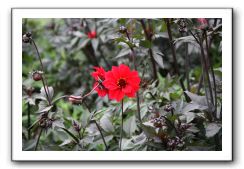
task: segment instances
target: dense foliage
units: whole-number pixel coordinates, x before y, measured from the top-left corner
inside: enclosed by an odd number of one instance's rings
[[[169,19],[76,19],[23,19],[23,29],[22,76],[23,82],[22,129],[23,150],[84,151],[116,151],[120,150],[127,151],[176,151],[214,151],[222,150],[222,86],[221,82],[222,72],[221,44],[222,38],[221,29],[222,31],[221,19],[187,19],[181,18]]]

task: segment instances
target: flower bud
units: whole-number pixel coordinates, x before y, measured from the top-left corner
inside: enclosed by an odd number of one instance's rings
[[[82,98],[83,97],[79,96],[70,95],[68,98],[69,102],[71,102],[73,104],[81,104],[82,100]]]
[[[74,129],[76,132],[80,132],[81,128],[81,127],[78,123],[78,121],[77,123],[74,119],[72,122],[72,125]]]
[[[89,39],[93,39],[97,37],[97,35],[96,31],[90,31],[92,32],[88,32],[87,35]]]
[[[119,31],[119,32],[123,34],[127,32],[127,28],[124,26],[120,26]]]
[[[199,25],[198,29],[205,31],[209,29],[208,22],[205,18],[198,18],[197,21]]]
[[[179,31],[180,33],[187,32],[187,24],[185,19],[181,18],[182,19],[179,19],[177,23],[179,26]]]
[[[39,81],[43,78],[42,77],[43,72],[39,71],[34,71],[32,74],[32,76],[33,80],[38,81]]]
[[[25,43],[30,43],[31,41],[31,36],[32,36],[31,32],[28,32],[22,36],[22,41]]]
[[[175,109],[174,108],[171,104],[166,104],[168,105],[165,105],[164,109],[166,112],[170,112]]]

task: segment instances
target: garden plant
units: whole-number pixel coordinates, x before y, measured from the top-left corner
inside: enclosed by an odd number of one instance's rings
[[[103,18],[38,19],[24,18],[22,32],[22,81],[23,95],[22,108],[22,148],[26,151],[222,151],[222,145],[222,50],[222,20],[217,18]]]

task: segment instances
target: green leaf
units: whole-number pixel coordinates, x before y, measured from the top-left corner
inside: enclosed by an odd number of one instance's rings
[[[151,137],[152,137],[156,136],[156,132],[155,128],[152,123],[148,122],[144,122],[141,127],[142,127],[143,131],[145,132],[146,136]]]
[[[206,130],[206,135],[205,133],[206,137],[208,137],[209,138],[214,136],[218,133],[221,128],[221,124],[215,123],[209,123],[208,125],[207,123]]]
[[[123,129],[126,133],[127,134],[130,136],[136,131],[137,127],[136,121],[136,117],[134,115],[132,116],[131,116],[127,119],[125,120],[124,124]]]
[[[71,41],[69,45],[71,46],[69,47],[72,47],[77,43],[80,38],[81,37],[74,37]]]
[[[187,127],[187,131],[194,133],[200,132],[199,131],[199,129],[197,127],[193,126],[192,126],[188,128]]]
[[[96,51],[97,51],[99,43],[99,39],[92,39],[91,42],[92,46],[95,52]]]
[[[185,91],[185,93],[189,96],[192,101],[193,104],[195,104],[194,107],[196,104],[199,105],[198,109],[203,110],[205,110],[208,105],[207,100],[205,96],[200,96],[195,94],[188,91]],[[210,105],[211,106],[210,108],[211,110],[215,108],[214,107]]]
[[[100,120],[100,124],[103,129],[107,132],[113,132],[114,130],[114,128],[111,121],[110,117],[107,117],[109,116],[105,114]]]
[[[190,104],[185,104],[187,105],[183,108],[182,113],[184,114],[194,110],[207,110],[208,108],[208,107],[204,105],[200,105],[195,103],[188,103]]]
[[[38,109],[37,113],[41,113],[46,112],[50,110],[52,110],[50,109],[54,106],[52,104],[50,107],[46,101],[40,101],[40,103],[38,105],[39,109]]]
[[[64,131],[74,139],[75,142],[76,140],[76,143],[79,143],[79,139],[68,130],[66,128],[62,128]]]
[[[192,36],[183,36],[185,37],[181,37],[174,40],[174,44],[181,42],[181,43],[184,42],[192,43],[196,45],[197,45],[196,42],[195,38]]]
[[[48,96],[51,101],[52,99],[54,94],[54,90],[53,87],[49,86],[51,87],[46,87],[46,90],[49,95],[50,96]],[[42,96],[46,98],[48,101],[47,97],[44,87],[42,87],[40,91]]]
[[[130,54],[130,49],[128,48],[124,48],[121,50],[120,51],[118,54],[115,58],[117,59],[122,57],[127,56]]]
[[[90,41],[90,39],[88,38],[84,40],[82,39],[80,42],[80,48],[84,48]]]
[[[34,139],[32,139],[30,140],[25,143],[24,142],[23,150],[25,151],[29,151],[27,150],[31,151],[29,150],[33,151],[35,147],[36,143],[36,140]]]
[[[147,48],[151,48],[152,46],[152,42],[151,42],[148,40],[141,40],[139,44],[140,44],[140,46]]]
[[[186,122],[189,123],[194,119],[196,115],[194,115],[196,114],[192,112],[188,112],[184,114],[186,117]]]
[[[81,118],[81,126],[84,128],[89,122],[91,114],[87,111],[82,111],[82,114],[80,120]]]
[[[114,42],[118,42],[116,43],[122,42],[126,44],[131,48],[135,47],[136,46],[125,38],[123,37],[119,37],[121,38],[117,38],[113,39],[116,41]]]
[[[165,55],[159,52],[154,52],[153,55],[154,59],[161,68],[164,69],[163,57]]]
[[[61,120],[57,120],[53,121],[52,126],[52,128],[58,127],[59,128],[64,128],[65,127],[63,123],[64,121],[60,119]]]
[[[66,139],[62,142],[64,143],[62,143],[58,146],[64,146],[73,142],[72,141],[71,139]]]

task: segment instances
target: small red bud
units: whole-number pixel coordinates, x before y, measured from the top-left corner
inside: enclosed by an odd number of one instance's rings
[[[38,81],[40,81],[42,78],[42,72],[38,71],[36,71],[32,73],[32,76],[33,80]]]
[[[82,100],[82,98],[83,97],[79,96],[70,95],[68,99],[70,103],[71,102],[73,104],[81,104]]]
[[[91,39],[96,38],[97,34],[96,36],[96,31],[90,31],[92,32],[88,32],[87,35],[89,39]]]

